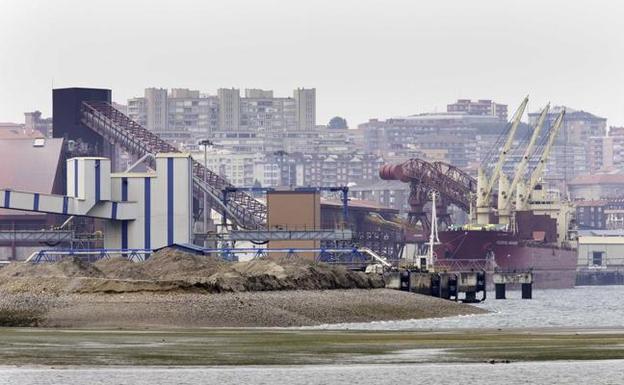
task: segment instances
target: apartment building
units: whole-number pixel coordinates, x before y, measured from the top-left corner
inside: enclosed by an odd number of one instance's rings
[[[506,121],[508,117],[508,105],[496,103],[488,99],[482,99],[475,101],[468,99],[459,99],[454,103],[447,105],[447,112],[461,112],[473,115],[495,116],[502,120]]]
[[[196,90],[177,88],[169,90],[158,88],[147,88],[142,97],[128,99],[127,112],[130,117],[150,130],[161,133],[168,133],[184,131],[190,133],[190,137],[194,140],[216,132],[232,133],[258,131],[293,131],[314,130],[316,126],[316,96],[315,89],[295,89],[293,97],[275,97],[272,90],[246,89],[243,98],[237,88],[222,88],[217,90],[217,95],[205,95]]]
[[[454,112],[452,113],[426,113],[404,117],[397,117],[385,120],[372,119],[366,123],[359,125],[364,141],[366,151],[383,155],[408,151],[435,152],[438,156],[442,150],[448,157],[442,160],[462,168],[477,159],[477,136],[482,135],[498,135],[505,130],[506,123],[496,116],[476,115],[470,115],[464,112]]]
[[[297,88],[293,93],[293,97],[296,107],[296,112],[297,130],[313,130],[316,126],[316,92],[315,88],[308,89],[302,88]]]

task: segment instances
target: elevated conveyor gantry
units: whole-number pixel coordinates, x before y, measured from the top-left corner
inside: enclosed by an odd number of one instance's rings
[[[83,124],[101,136],[107,141],[121,148],[138,159],[144,159],[150,163],[152,159],[145,156],[152,154],[180,152],[176,148],[169,144],[116,109],[109,103],[100,101],[96,102],[82,102],[81,111],[81,120]],[[227,217],[240,227],[248,229],[261,229],[266,226],[267,212],[266,206],[249,195],[243,192],[235,192],[229,195],[227,207],[222,201],[222,191],[233,186],[226,180],[212,171],[206,168],[199,162],[193,160],[194,196],[199,200],[203,199],[204,191],[208,193],[209,204],[213,209],[222,214],[227,213]]]
[[[410,223],[415,224],[421,222],[426,233],[430,225],[423,206],[429,201],[429,190],[435,190],[440,193],[440,201],[437,209],[439,219],[450,224],[446,208],[449,204],[454,204],[465,212],[469,212],[475,198],[477,186],[476,180],[463,171],[456,167],[442,162],[429,162],[415,158],[400,164],[389,164],[381,166],[379,173],[380,178],[386,180],[397,180],[410,184],[410,195],[409,200],[410,208]]]

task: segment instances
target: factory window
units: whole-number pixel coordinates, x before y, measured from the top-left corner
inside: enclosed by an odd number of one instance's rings
[[[603,264],[603,260],[604,252],[600,251],[593,251],[592,254],[592,265],[595,266],[602,266]]]

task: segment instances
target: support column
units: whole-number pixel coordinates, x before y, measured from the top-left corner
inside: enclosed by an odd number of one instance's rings
[[[495,298],[498,299],[506,299],[506,285],[503,283],[496,283],[495,286]]]
[[[522,299],[532,299],[532,283],[522,283],[521,286],[522,295]]]

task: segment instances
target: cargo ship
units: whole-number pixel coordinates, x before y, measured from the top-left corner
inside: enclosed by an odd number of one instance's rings
[[[413,235],[415,239],[421,239],[421,245],[428,247],[426,262],[428,268],[438,271],[458,271],[477,270],[513,272],[533,272],[535,288],[570,288],[575,286],[577,257],[572,205],[561,198],[560,191],[549,190],[542,180],[544,168],[556,136],[563,122],[565,110],[560,112],[546,135],[539,135],[549,109],[547,105],[541,112],[523,156],[510,179],[501,170],[513,143],[514,135],[528,101],[527,96],[518,109],[509,127],[507,138],[489,177],[485,175],[484,167],[480,168],[476,180],[460,169],[442,162],[431,163],[418,159],[412,159],[401,164],[385,165],[380,168],[380,178],[387,180],[398,180],[411,184],[409,202],[411,209],[408,218],[409,225],[414,229],[420,223],[422,233]],[[449,225],[449,217],[446,210],[452,204],[470,214],[469,224],[460,226]],[[539,138],[542,142],[538,144],[543,150],[538,156],[538,163],[531,172],[527,168]],[[424,207],[431,199],[431,219],[427,218]],[[439,221],[447,222],[447,229],[437,231]],[[422,242],[428,237],[430,242]]]
[[[489,272],[499,271],[510,272],[533,272],[535,288],[549,289],[574,288],[576,277],[577,253],[571,242],[559,243],[554,228],[554,219],[524,211],[519,217],[517,230],[512,231],[504,226],[492,225],[477,229],[472,226],[452,227],[438,233],[438,243],[434,245],[435,255],[433,263],[436,270],[468,270],[474,268],[482,268]]]

